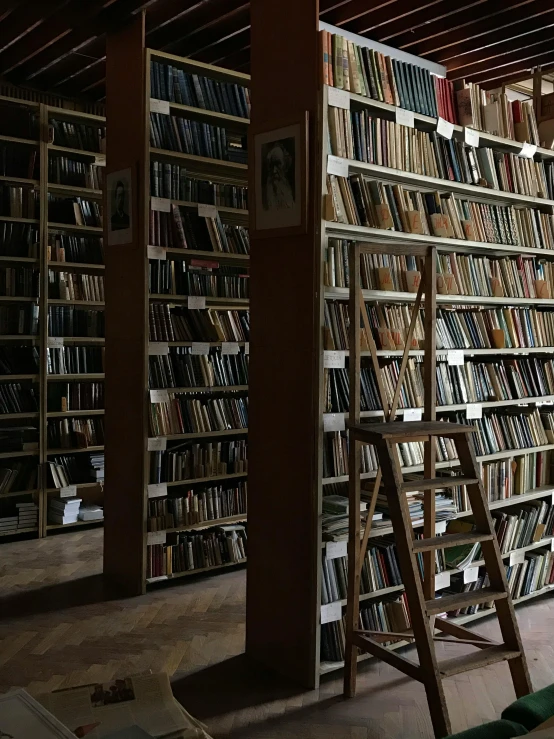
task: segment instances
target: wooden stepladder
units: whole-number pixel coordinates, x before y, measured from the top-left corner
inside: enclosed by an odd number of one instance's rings
[[[508,662],[516,694],[520,697],[532,691],[527,665],[496,535],[469,435],[475,431],[474,426],[437,421],[435,415],[435,381],[436,367],[435,332],[436,292],[435,249],[431,247],[395,247],[395,253],[425,256],[425,265],[406,341],[398,386],[391,406],[381,392],[386,422],[361,424],[359,415],[361,346],[360,315],[365,319],[366,335],[370,333],[360,287],[360,257],[362,253],[390,252],[392,247],[355,243],[350,250],[350,333],[349,498],[348,587],[346,637],[345,696],[355,696],[358,650],[372,654],[422,683],[425,688],[435,735],[442,738],[452,733],[442,683],[443,678],[502,661]],[[359,617],[360,577],[379,485],[386,495],[412,627],[404,633],[370,631],[360,628]],[[473,543],[480,544],[490,587],[436,598],[434,580],[435,550]],[[425,291],[425,355],[424,360],[425,416],[423,421],[396,422],[394,418],[414,327],[424,287]],[[435,490],[467,485],[475,526],[471,533],[435,536]],[[503,642],[496,643],[438,615],[443,613],[490,601],[494,601]],[[360,444],[375,445],[380,465],[360,547]],[[435,437],[451,438],[457,450],[461,475],[453,477],[435,477]],[[424,445],[424,476],[420,479],[404,481],[397,444],[421,441]],[[424,491],[424,538],[415,540],[406,495],[412,491]],[[434,641],[474,645],[477,651],[441,662],[436,659]],[[414,641],[418,651],[419,663],[385,647],[383,642]],[[369,334],[370,350],[378,379],[377,354]],[[420,553],[424,555],[424,576],[422,581],[417,560]]]

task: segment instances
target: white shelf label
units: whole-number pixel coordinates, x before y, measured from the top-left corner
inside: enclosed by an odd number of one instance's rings
[[[60,488],[59,492],[59,496],[62,498],[76,497],[77,493],[77,485],[70,485],[65,487]]]
[[[463,578],[464,584],[475,582],[478,580],[479,571],[479,567],[469,567],[463,570]]]
[[[554,552],[554,539],[553,537],[550,541],[551,548],[551,552]]]
[[[450,586],[451,573],[447,571],[435,574],[435,591],[437,591]]]
[[[482,404],[478,403],[473,403],[471,404],[467,404],[466,409],[466,417],[468,420],[473,419],[482,419]]]
[[[402,108],[396,107],[395,110],[395,119],[396,123],[408,127],[413,128],[415,127],[414,116],[414,112]]]
[[[169,399],[168,390],[166,389],[150,389],[150,403],[168,403]]]
[[[206,342],[193,342],[191,346],[191,355],[208,355],[210,350],[210,345]]]
[[[249,355],[249,342],[245,342],[245,354],[248,355]]]
[[[106,155],[104,154],[96,154],[94,158],[94,164],[97,166],[106,166]]]
[[[62,348],[64,345],[64,337],[48,337],[47,342],[48,348]]]
[[[348,167],[348,160],[332,155],[328,155],[327,168],[327,173],[335,175],[341,177],[348,177],[349,172]]]
[[[171,210],[171,200],[169,199],[157,197],[151,197],[151,209],[155,211],[165,212],[169,213]]]
[[[147,259],[167,260],[167,252],[164,247],[156,246],[152,246],[148,245],[147,248]]]
[[[440,117],[439,116],[437,123],[436,132],[447,139],[451,139],[453,134],[454,128],[452,123]]]
[[[464,364],[464,350],[448,350],[447,355],[447,364],[454,366],[460,366]]]
[[[327,413],[323,415],[323,428],[324,432],[343,431],[346,427],[345,422],[345,418],[344,414],[338,413]]]
[[[170,105],[168,101],[150,98],[150,112],[157,113],[165,115],[170,115]]]
[[[159,483],[155,484],[149,484],[147,489],[148,491],[148,497],[150,498],[167,496],[167,483]]]
[[[187,305],[188,309],[206,309],[206,296],[189,296],[187,300]]]
[[[345,351],[326,350],[324,353],[324,368],[331,369],[338,369],[345,368]]]
[[[236,342],[222,342],[221,348],[222,350],[222,355],[239,355],[239,344]]]
[[[152,356],[163,355],[167,355],[169,352],[169,346],[167,342],[150,342],[148,346],[148,355]]]
[[[404,409],[403,416],[404,421],[422,421],[422,408],[408,408]]]
[[[464,137],[465,143],[469,145],[474,147],[478,147],[480,139],[479,138],[479,131],[471,128],[465,127],[464,130]]]
[[[515,551],[510,553],[509,566],[513,566],[519,564],[523,564],[525,560],[525,551]]]
[[[340,601],[327,604],[321,606],[321,624],[324,624],[341,620],[342,616],[342,609]]]
[[[209,204],[204,204],[198,203],[198,215],[202,217],[217,218],[218,214],[217,206]]]
[[[519,151],[519,156],[526,158],[533,158],[537,150],[536,144],[524,143],[520,152]]]
[[[147,532],[147,545],[162,545],[166,543],[166,531],[162,531],[158,532]]]
[[[341,108],[346,110],[350,110],[350,95],[348,91],[343,90],[333,87],[328,87],[328,105],[335,107]]]
[[[435,524],[435,536],[446,533],[447,521],[436,521]]]
[[[326,547],[326,559],[333,559],[341,557],[347,556],[347,542],[345,539],[344,541],[332,542],[327,542]]]
[[[147,451],[151,452],[154,451],[165,451],[167,447],[167,439],[164,437],[149,437],[147,444]]]

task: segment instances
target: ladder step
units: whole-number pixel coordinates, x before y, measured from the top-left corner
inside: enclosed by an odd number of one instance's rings
[[[473,533],[469,532],[465,533],[447,534],[426,539],[413,540],[413,552],[422,552],[452,547],[469,544],[473,544],[493,540],[494,534]]]
[[[401,492],[420,491],[447,488],[451,488],[463,485],[474,485],[480,481],[476,478],[457,476],[452,477],[443,477],[428,479],[421,479],[405,481],[401,484]]]
[[[426,601],[426,608],[429,615],[440,613],[447,611],[452,611],[490,601],[500,600],[507,597],[507,593],[503,591],[497,591],[491,588],[484,588],[475,590],[448,595],[435,599]]]
[[[517,658],[521,656],[520,652],[507,649],[504,645],[499,645],[486,648],[455,658],[453,658],[439,662],[438,667],[441,676],[447,677],[483,667],[503,661]]]

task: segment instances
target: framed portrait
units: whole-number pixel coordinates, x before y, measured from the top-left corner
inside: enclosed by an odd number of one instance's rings
[[[254,177],[255,205],[253,229],[257,236],[267,236],[306,233],[307,203],[308,163],[307,158],[308,112],[295,121],[269,130],[255,132],[251,136],[254,153]]]
[[[133,239],[132,224],[132,205],[133,201],[132,182],[132,168],[110,173],[106,177],[107,191],[107,211],[108,245],[119,245],[131,243]]]

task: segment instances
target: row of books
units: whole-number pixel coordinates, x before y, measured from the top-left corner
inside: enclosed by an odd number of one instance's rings
[[[0,347],[0,375],[21,374],[36,374],[39,370],[39,352],[37,347],[30,346],[4,345]]]
[[[47,374],[57,375],[74,374],[101,373],[104,372],[104,347],[86,346],[62,346],[64,347],[47,348]]]
[[[2,102],[0,105],[0,134],[12,137],[31,139],[39,139],[39,117],[37,113],[24,104],[19,105],[11,102]]]
[[[52,118],[49,122],[51,129],[51,142],[56,145],[86,151],[98,153],[105,151],[105,128],[101,126],[82,123],[59,120]]]
[[[354,174],[347,178],[329,175],[327,180],[328,202],[331,211],[328,219],[342,223],[402,232],[432,235],[438,237],[546,249],[554,249],[554,216],[532,208],[518,208],[462,199],[451,193],[430,192],[407,189],[400,185],[381,182],[359,174]]]
[[[533,543],[552,536],[554,532],[554,506],[543,500],[533,500],[518,506],[513,506],[507,511],[500,511],[494,510],[491,514],[493,518],[496,533],[501,552],[506,553],[516,549],[523,548]]]
[[[14,305],[0,306],[0,335],[36,335],[38,331],[38,323],[39,311],[38,304],[32,303],[19,306]]]
[[[49,335],[53,337],[104,337],[105,333],[105,318],[103,310],[97,310],[73,306],[55,305],[48,305],[48,325]]]
[[[220,183],[203,180],[190,176],[187,168],[176,164],[152,160],[150,166],[150,196],[196,203],[200,203],[239,209],[248,209],[247,188],[243,186]]]
[[[0,256],[12,256],[38,258],[40,238],[38,227],[34,225],[0,220]]]
[[[96,453],[80,453],[76,455],[60,455],[51,457],[48,464],[49,468],[49,475],[48,484],[56,488],[61,488],[73,484],[79,484],[88,483],[92,481],[102,481],[104,477],[104,457],[103,453],[94,452]]]
[[[38,300],[39,288],[39,272],[33,268],[23,267],[0,267],[0,296],[37,297]]]
[[[103,275],[99,275],[68,272],[48,269],[48,290],[49,298],[54,299],[100,302],[104,302],[104,279]]]
[[[178,248],[226,253],[249,254],[250,248],[248,231],[245,227],[222,223],[219,217],[200,217],[192,210],[172,204],[170,212],[151,210],[149,224],[149,241],[151,246],[160,246],[168,248]]]
[[[192,387],[222,387],[248,384],[248,355],[241,353],[234,355],[222,355],[220,350],[215,348],[209,349],[210,354],[196,355],[191,354],[193,348],[185,347],[171,347],[168,355],[149,356],[149,388]]]
[[[4,382],[0,384],[0,414],[12,414],[28,412],[35,413],[39,411],[38,396],[32,383],[26,384]]]
[[[48,420],[47,425],[47,443],[49,449],[61,449],[84,448],[91,446],[104,445],[104,422],[102,417],[94,417],[92,418],[66,418],[59,420]]]
[[[179,260],[166,260],[150,259],[149,264],[149,289],[151,294],[184,295],[237,298],[247,299],[249,295],[249,278],[242,267],[224,266],[213,267],[208,265],[212,263],[196,260],[194,264]]]
[[[50,156],[48,162],[48,183],[57,184],[102,190],[103,185],[103,173],[104,167],[63,156]]]
[[[475,419],[475,425],[480,433],[472,434],[470,438],[477,455],[486,455],[506,450],[528,448],[551,444],[547,431],[551,436],[554,420],[554,414],[547,412],[541,412],[537,409],[523,410],[511,408],[487,412],[481,419]]]
[[[350,111],[329,106],[328,113],[331,153],[340,157],[383,166],[420,175],[526,195],[552,199],[554,191],[553,169],[550,162],[536,162],[532,159],[483,147],[474,147],[453,139],[447,139],[434,132],[422,131],[372,116],[366,111]]]
[[[247,156],[246,137],[225,128],[187,119],[181,117],[150,113],[150,145],[158,149],[162,149],[214,159],[228,161],[247,165]]]
[[[245,311],[235,311],[210,309],[192,311],[182,307],[171,308],[166,304],[151,304],[149,310],[149,333],[150,341],[156,342],[175,341],[202,341],[245,342],[249,341],[249,313]]]
[[[89,236],[82,236],[71,234],[58,234],[49,234],[48,252],[47,256],[49,261],[99,264],[104,264],[103,240],[101,237]]]
[[[38,505],[31,501],[27,502],[19,501],[16,498],[7,500],[1,502],[0,509],[0,534],[4,535],[15,534],[19,532],[29,530],[37,527],[38,523]]]
[[[188,442],[164,451],[152,452],[150,458],[150,483],[182,481],[194,479],[247,472],[247,440],[233,440],[220,442]]]
[[[0,187],[0,215],[15,218],[39,218],[39,202],[38,191],[25,187],[1,184]]]
[[[17,426],[6,426],[0,427],[0,452],[22,451],[35,452],[38,456],[39,446],[39,438],[38,429],[34,426],[26,426],[21,425]]]
[[[67,198],[58,197],[48,192],[48,220],[51,222],[90,227],[102,227],[102,206],[98,202],[87,200],[81,197]]]
[[[192,74],[171,65],[150,61],[150,75],[151,97],[194,107],[244,118],[250,118],[250,100],[249,89],[242,85],[215,80],[202,75]]]
[[[0,141],[0,176],[9,177],[14,177],[28,179],[39,179],[38,166],[37,149],[24,145],[19,146],[13,143],[6,144]]]
[[[150,430],[152,436],[166,436],[176,434],[202,433],[248,428],[248,399],[246,395],[238,393],[228,394],[223,397],[214,397],[212,393],[207,397],[201,395],[195,396],[188,394],[172,392],[169,396],[169,402],[150,402]]]
[[[57,382],[55,383],[49,383],[47,395],[48,405],[48,411],[53,412],[60,411],[64,412],[78,410],[91,410],[104,409],[104,384],[101,382]]]
[[[12,461],[4,461],[0,469],[0,496],[15,491],[31,491],[36,489],[38,484],[38,466],[36,462],[22,461],[15,459]]]
[[[221,519],[239,515],[246,514],[247,484],[245,480],[231,487],[225,487],[221,485],[200,490],[188,490],[185,496],[148,499],[148,518],[147,523],[149,531],[159,531]]]

